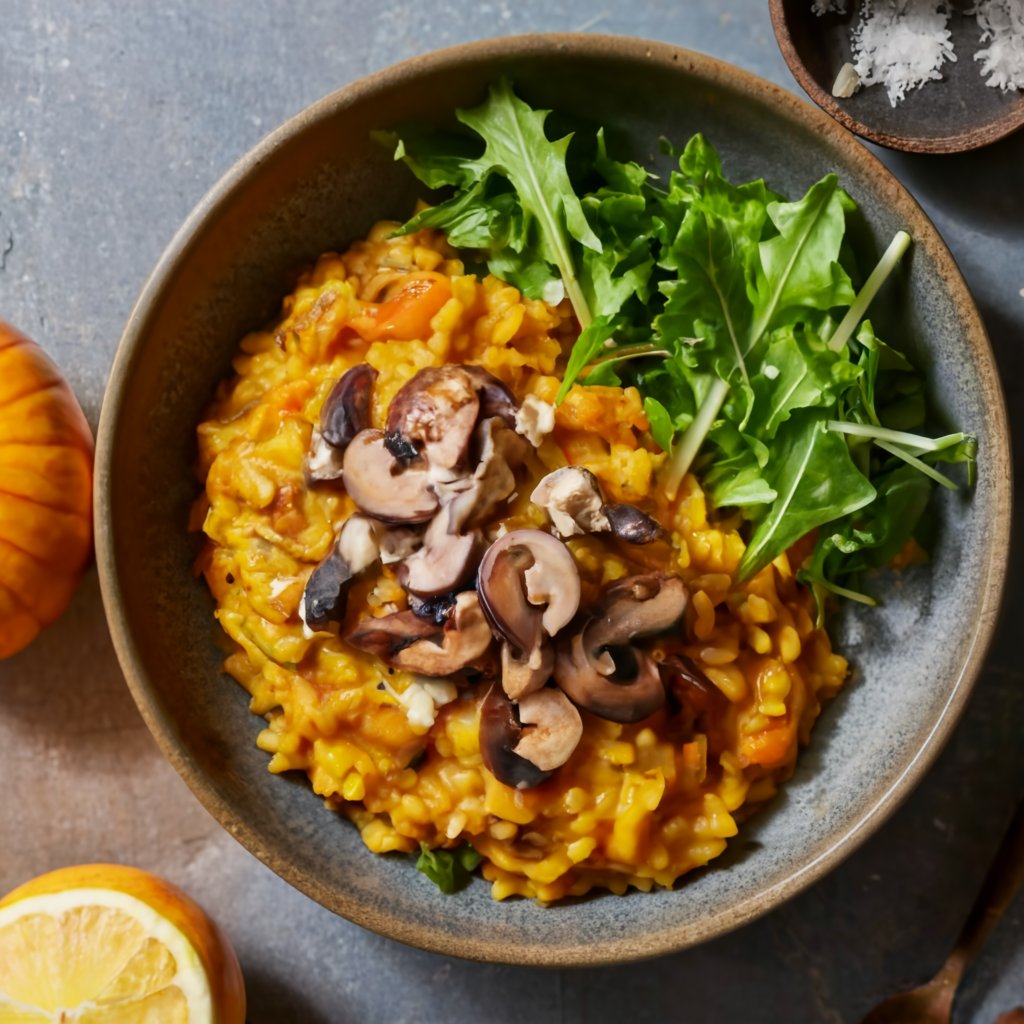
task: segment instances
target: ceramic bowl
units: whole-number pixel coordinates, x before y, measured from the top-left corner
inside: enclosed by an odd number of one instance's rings
[[[884,820],[932,762],[963,709],[992,632],[1003,580],[1009,528],[1009,469],[1004,406],[993,358],[977,310],[947,249],[914,200],[869,152],[824,114],[774,85],[700,54],[633,38],[563,35],[508,38],[463,46],[417,58],[347,86],[290,120],[246,155],[201,202],[162,256],[128,321],[111,376],[99,430],[96,499],[98,561],[112,636],[132,692],[164,752],[214,817],[251,852],[312,898],[360,925],[419,947],[474,959],[525,964],[601,964],[654,956],[708,939],[763,914],[832,868]],[[370,139],[370,131],[407,122],[448,123],[455,107],[475,104],[496,75],[509,74],[526,100],[607,126],[615,150],[654,160],[660,135],[682,141],[698,129],[708,134],[734,181],[764,176],[772,187],[794,196],[833,169],[861,207],[857,244],[876,256],[901,227],[914,235],[912,255],[872,312],[928,376],[938,428],[953,423],[976,431],[984,460],[973,495],[942,493],[937,501],[941,536],[933,562],[898,579],[881,610],[851,609],[835,623],[836,640],[857,668],[847,690],[825,711],[794,778],[774,802],[745,823],[726,855],[670,891],[593,896],[548,909],[521,899],[496,904],[481,879],[457,896],[444,896],[403,857],[377,857],[366,851],[354,826],[325,809],[303,778],[272,777],[254,739],[264,722],[248,712],[246,693],[221,671],[224,650],[206,587],[191,571],[198,540],[187,532],[189,506],[196,494],[194,428],[245,332],[269,321],[300,266],[361,236],[380,217],[406,217],[420,191],[408,172]]]

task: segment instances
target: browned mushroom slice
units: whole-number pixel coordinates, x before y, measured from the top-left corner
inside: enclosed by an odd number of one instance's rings
[[[305,465],[307,478],[311,482],[333,481],[342,478],[344,450],[355,436],[370,425],[370,397],[378,372],[367,364],[360,364],[351,368],[336,382],[321,408],[319,425],[313,429]]]
[[[650,654],[635,645],[635,641],[663,632],[678,623],[686,607],[687,593],[680,578],[653,572],[620,580],[609,587],[596,616],[589,621],[581,632],[563,640],[556,654],[554,678],[563,691],[579,706],[611,721],[629,723],[646,718],[665,703],[665,690],[657,666]]]
[[[519,700],[528,694],[540,689],[551,679],[554,663],[554,650],[551,643],[541,640],[537,646],[527,653],[516,653],[515,649],[507,642],[503,643],[501,656],[502,688],[510,699]]]
[[[391,664],[398,668],[428,676],[449,676],[461,670],[484,655],[493,639],[489,625],[480,607],[476,592],[468,591],[458,595],[454,608],[439,637],[424,638],[397,651],[391,659]]]
[[[349,369],[335,384],[324,403],[320,415],[320,432],[327,443],[338,449],[344,449],[356,435],[370,426],[370,401],[373,387],[378,375],[376,369],[364,362]]]
[[[477,466],[472,476],[448,485],[439,483],[434,485],[442,503],[448,506],[448,531],[454,533],[461,533],[468,527],[482,524],[492,515],[496,508],[512,494],[516,487],[515,470],[521,465],[527,454],[526,442],[497,416],[482,420],[476,430],[476,442],[479,452]]]
[[[496,629],[520,650],[529,650],[535,632],[530,623],[530,612],[542,606],[541,623],[547,635],[553,636],[572,619],[578,608],[580,596],[580,579],[574,559],[564,544],[552,535],[533,529],[523,529],[507,532],[489,547],[480,564],[478,586],[484,608]]]
[[[345,611],[345,598],[352,580],[378,561],[379,552],[374,523],[365,517],[356,515],[349,518],[342,527],[335,545],[328,557],[314,570],[306,584],[299,604],[299,616],[308,629],[322,630],[332,621],[340,621]]]
[[[648,544],[664,534],[664,530],[653,518],[634,506],[627,504],[615,504],[603,508],[612,533],[621,540],[634,544]]]
[[[544,782],[554,770],[566,763],[576,749],[582,734],[582,722],[578,712],[560,691],[548,688],[528,695],[517,705],[510,702],[497,684],[492,686],[481,703],[480,748],[485,765],[500,782],[519,789],[532,788]]]
[[[386,523],[394,524],[424,522],[433,517],[438,507],[438,501],[430,486],[428,467],[422,462],[405,465],[395,458],[384,446],[382,432],[378,430],[365,430],[357,434],[346,450],[344,457],[344,482],[347,491],[360,510]]]
[[[479,531],[475,530],[465,534],[453,534],[448,531],[445,514],[436,515],[424,534],[422,547],[399,565],[396,572],[399,583],[411,593],[424,598],[436,597],[460,589],[472,579],[478,564],[482,541]]]
[[[464,463],[480,410],[477,387],[461,366],[425,367],[417,373],[396,393],[389,407],[386,427],[391,451],[400,439],[421,445],[430,465],[440,470],[451,469]]]
[[[531,495],[531,501],[546,511],[555,530],[564,538],[584,533],[608,531],[610,525],[604,511],[604,502],[598,481],[592,472],[580,466],[566,466],[548,474],[539,481]]]
[[[439,636],[442,630],[438,625],[421,618],[407,610],[388,615],[363,619],[344,636],[345,641],[354,647],[374,655],[389,664],[393,663],[394,657],[405,648],[418,641]]]
[[[496,377],[482,367],[475,365],[463,365],[462,368],[476,387],[478,391],[481,419],[499,416],[509,428],[514,430],[519,404],[510,389]]]

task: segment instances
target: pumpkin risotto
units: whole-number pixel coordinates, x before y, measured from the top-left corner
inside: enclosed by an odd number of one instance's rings
[[[566,355],[579,331],[568,306],[532,301],[494,277],[474,277],[436,231],[392,237],[397,224],[383,223],[344,254],[325,254],[300,280],[273,328],[249,335],[199,429],[199,472],[206,487],[193,516],[208,538],[199,563],[216,601],[216,617],[235,645],[225,669],[251,693],[251,710],[268,721],[258,740],[272,772],[305,771],[316,793],[355,822],[368,848],[377,853],[473,845],[496,899],[518,894],[548,901],[590,890],[664,887],[722,853],[743,807],[767,799],[790,772],[824,700],[840,688],[848,667],[815,623],[813,599],[784,554],[744,583],[735,578],[744,547],[737,520],[710,518],[702,490],[689,474],[671,503],[658,483],[663,454],[653,441],[635,388],[576,385],[555,405]]]

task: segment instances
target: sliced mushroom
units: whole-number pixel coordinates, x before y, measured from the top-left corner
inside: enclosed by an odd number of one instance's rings
[[[480,410],[477,386],[461,366],[426,367],[414,375],[395,395],[389,407],[386,428],[393,450],[399,439],[421,445],[430,465],[439,470],[451,469],[464,463]]]
[[[481,561],[478,576],[478,588],[484,608],[496,630],[521,651],[530,651],[537,632],[531,613],[543,605],[541,624],[548,635],[553,636],[572,619],[578,609],[580,597],[580,579],[574,559],[563,543],[551,535],[535,529],[523,529],[507,532],[490,546]]]
[[[412,612],[407,610],[383,616],[365,618],[344,636],[345,641],[352,646],[376,656],[390,665],[395,656],[405,648],[418,641],[441,635],[440,627],[417,616]]]
[[[344,451],[334,447],[327,442],[318,428],[314,427],[311,434],[309,449],[305,459],[305,473],[307,480],[311,483],[316,483],[340,480],[343,475],[343,463]]]
[[[370,400],[373,386],[378,372],[368,364],[360,364],[351,368],[336,382],[321,408],[319,426],[313,429],[305,467],[308,479],[312,482],[332,481],[342,478],[344,451],[355,436],[370,425]]]
[[[320,432],[327,443],[338,449],[344,449],[356,435],[370,426],[370,401],[373,387],[378,375],[376,369],[364,362],[349,369],[335,384],[324,403],[320,415]]]
[[[324,629],[330,621],[339,621],[344,617],[346,595],[352,580],[379,560],[379,552],[374,523],[365,517],[356,515],[349,518],[342,527],[335,545],[328,557],[318,565],[306,583],[299,606],[299,616],[306,627],[315,630]]]
[[[614,535],[621,540],[634,544],[648,544],[664,534],[664,530],[653,518],[634,506],[627,504],[617,504],[604,507],[604,514]]]
[[[652,573],[617,581],[608,588],[598,612],[581,631],[561,643],[556,655],[554,678],[563,691],[579,706],[609,720],[624,723],[639,721],[656,711],[665,702],[665,691],[657,665],[649,653],[635,645],[635,641],[663,632],[679,622],[687,605],[687,592],[680,578],[666,574]]]
[[[480,419],[498,416],[511,429],[515,429],[517,414],[519,410],[519,404],[510,389],[490,372],[477,365],[462,365],[463,369],[477,388],[480,405]]]
[[[428,599],[418,597],[414,594],[408,594],[409,608],[418,616],[428,621],[432,621],[436,624],[441,625],[447,620],[455,604],[457,594],[450,593]]]
[[[447,527],[447,516],[436,515],[424,534],[422,547],[399,565],[396,573],[399,583],[411,593],[424,598],[437,597],[459,589],[471,580],[476,570],[483,539],[478,531],[474,530],[464,534],[452,534]]]
[[[540,689],[551,679],[554,663],[554,649],[551,643],[543,640],[528,653],[518,655],[508,642],[503,643],[501,655],[502,687],[507,696],[513,700],[520,700],[526,695]]]
[[[365,430],[357,434],[346,450],[344,457],[344,481],[346,489],[353,500],[362,511],[386,523],[412,523],[425,522],[434,515],[438,507],[438,501],[430,486],[428,468],[422,461],[405,465],[395,458],[384,445],[383,434],[380,430]]]
[[[487,650],[493,639],[489,625],[480,607],[477,594],[471,590],[458,595],[453,610],[444,627],[440,638],[424,638],[396,652],[391,659],[391,664],[398,668],[428,676],[450,676],[480,658]]]
[[[521,737],[512,751],[546,771],[552,771],[566,763],[576,748],[582,735],[582,720],[578,711],[561,690],[545,687],[518,700],[519,721],[524,726]]]
[[[500,782],[519,789],[532,788],[544,782],[555,769],[566,763],[578,744],[582,734],[582,722],[578,712],[562,693],[550,688],[528,695],[518,706],[509,701],[497,684],[492,686],[481,703],[480,748],[485,765]]]
[[[477,466],[472,476],[451,485],[434,484],[442,504],[448,507],[448,531],[459,534],[468,527],[480,525],[490,517],[496,508],[512,494],[516,486],[515,469],[521,465],[526,455],[525,441],[499,417],[495,416],[481,421],[476,430],[476,442],[479,452]]]
[[[379,546],[381,562],[386,565],[406,559],[415,553],[423,544],[424,529],[419,526],[407,526],[389,525],[379,522],[375,522],[375,535]]]
[[[583,533],[609,531],[610,525],[604,510],[604,502],[598,481],[592,472],[580,466],[567,466],[547,474],[537,485],[531,495],[531,501],[547,512],[555,529],[561,537],[566,538]]]

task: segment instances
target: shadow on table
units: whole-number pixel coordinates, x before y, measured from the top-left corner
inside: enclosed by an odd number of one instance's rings
[[[284,979],[258,971],[245,970],[245,979],[247,1002],[246,1024],[362,1024],[351,1011],[340,1005],[332,1006],[329,1017],[309,1002]]]

